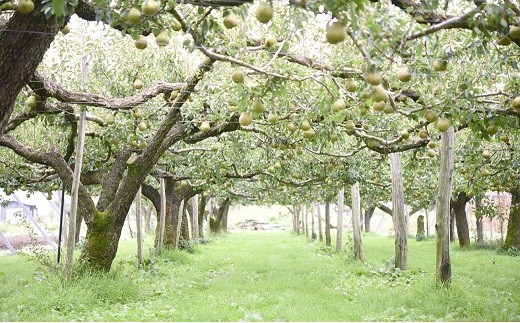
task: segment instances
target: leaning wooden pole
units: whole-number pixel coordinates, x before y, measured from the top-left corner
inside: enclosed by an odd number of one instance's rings
[[[192,197],[192,216],[191,220],[192,236],[194,241],[197,242],[200,237],[199,234],[198,212],[199,202],[199,197],[197,194]]]
[[[78,196],[83,157],[85,136],[86,116],[86,108],[82,107],[79,119],[78,140],[72,186],[71,193],[71,204],[68,225],[68,232],[66,248],[66,258],[64,274],[66,280],[70,280],[72,274],[75,243],[76,231],[76,223],[78,200]]]
[[[141,187],[140,187],[136,195],[136,200],[135,198],[136,206],[136,224],[137,250],[138,268],[143,268],[144,266],[143,248],[142,219],[141,211],[142,203],[142,194]]]
[[[441,133],[441,152],[440,165],[436,195],[436,251],[436,278],[437,284],[448,287],[451,281],[450,242],[450,201],[452,192],[452,188],[454,161],[454,145],[455,135],[452,125],[446,132]]]
[[[159,180],[160,184],[160,204],[159,227],[159,231],[158,229],[159,234],[157,246],[157,253],[161,255],[163,247],[164,242],[165,226],[166,210],[166,206],[165,179],[161,177]]]
[[[340,253],[343,249],[343,224],[344,202],[344,188],[341,188],[338,193],[338,197],[337,201],[338,205],[337,220],[337,226],[336,247],[336,252]]]
[[[392,216],[395,234],[395,267],[403,270],[407,270],[408,244],[407,238],[408,230],[408,215],[405,211],[403,176],[403,170],[400,152],[389,154],[391,170],[392,196]]]
[[[354,241],[354,251],[356,260],[364,261],[364,254],[362,245],[361,228],[360,221],[361,215],[360,217],[361,212],[360,191],[358,182],[357,182],[351,186],[352,213],[352,221]]]

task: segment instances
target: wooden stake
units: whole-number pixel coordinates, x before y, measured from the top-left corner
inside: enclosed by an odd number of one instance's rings
[[[199,234],[198,211],[198,195],[194,195],[192,198],[192,225],[192,236],[194,241],[198,241],[199,237],[200,238]]]
[[[440,166],[436,194],[436,260],[436,280],[438,284],[446,287],[450,285],[451,279],[450,242],[450,203],[452,192],[452,186],[454,162],[454,143],[455,135],[452,125],[446,132],[441,133],[441,151]]]
[[[75,243],[76,229],[76,223],[78,200],[78,196],[83,157],[85,136],[86,116],[86,108],[82,107],[79,119],[78,140],[72,186],[71,193],[71,205],[68,224],[68,234],[66,248],[67,250],[66,255],[65,270],[64,272],[66,280],[70,280],[72,273]]]
[[[136,227],[137,235],[136,233],[137,243],[137,252],[138,264],[138,268],[143,268],[144,266],[143,249],[142,226],[142,219],[141,212],[142,202],[141,195],[142,197],[141,187],[140,187],[137,193],[136,198]]]
[[[394,225],[395,237],[395,267],[403,270],[407,269],[408,243],[407,245],[408,223],[408,215],[405,210],[403,180],[403,173],[400,153],[392,153],[388,156],[390,157],[392,192],[392,210],[393,212],[392,217]]]
[[[364,261],[364,254],[362,244],[361,232],[360,219],[361,210],[360,195],[359,183],[357,182],[351,186],[352,213],[352,221],[354,241],[354,248],[355,258],[361,261]]]
[[[338,204],[337,225],[337,233],[336,250],[339,254],[343,249],[343,224],[344,202],[344,188],[341,188],[338,193]]]
[[[159,178],[160,186],[160,205],[159,226],[159,230],[158,228],[159,235],[158,239],[157,250],[158,254],[161,254],[162,252],[164,240],[165,227],[166,209],[166,200],[165,185],[165,181],[163,177]]]

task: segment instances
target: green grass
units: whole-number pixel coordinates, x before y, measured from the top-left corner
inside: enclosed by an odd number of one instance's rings
[[[20,256],[5,256],[0,258],[0,320],[7,321],[252,321],[483,321],[520,321],[520,258],[498,254],[494,251],[477,249],[461,250],[454,244],[452,248],[453,282],[449,291],[435,286],[435,240],[418,242],[410,239],[409,270],[404,272],[396,271],[387,264],[393,253],[393,238],[364,235],[365,264],[354,261],[347,255],[330,253],[323,246],[285,232],[244,232],[225,235],[217,238],[210,244],[197,246],[195,253],[169,251],[158,257],[143,271],[135,270],[134,241],[122,241],[111,275],[85,274],[64,286],[58,277],[40,268],[37,263]]]

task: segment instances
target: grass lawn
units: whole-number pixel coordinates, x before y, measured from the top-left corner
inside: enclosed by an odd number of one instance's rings
[[[498,254],[494,251],[473,249],[461,250],[453,243],[452,248],[453,283],[450,290],[435,287],[435,240],[419,241],[409,240],[409,270],[402,272],[393,270],[389,264],[393,254],[393,238],[365,235],[363,242],[367,261],[363,264],[353,260],[347,254],[335,255],[319,244],[286,232],[235,232],[215,238],[211,244],[197,246],[194,253],[168,251],[153,260],[144,272],[135,269],[134,241],[122,241],[111,275],[85,274],[64,286],[57,277],[41,267],[38,263],[21,256],[0,256],[0,320],[9,321],[304,321],[520,321],[520,258]]]

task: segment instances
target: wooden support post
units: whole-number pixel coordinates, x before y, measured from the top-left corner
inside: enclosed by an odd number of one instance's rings
[[[392,216],[395,234],[395,267],[403,270],[407,270],[408,244],[407,238],[408,232],[408,215],[405,209],[404,196],[403,173],[401,158],[401,154],[399,152],[389,154],[391,170],[392,196],[392,209],[393,213]]]
[[[0,230],[0,237],[5,243],[12,254],[16,254],[16,252],[12,245],[10,243],[7,239]]]
[[[452,126],[445,132],[441,133],[441,151],[440,166],[436,194],[436,241],[436,278],[437,284],[448,287],[451,281],[450,240],[450,203],[452,192],[452,188],[454,161],[454,140],[455,136],[453,126]]]
[[[325,204],[325,238],[326,246],[331,246],[331,242],[330,223],[330,201],[326,201]]]
[[[159,221],[158,226],[159,224],[159,231],[158,229],[159,234],[157,246],[157,250],[158,254],[161,254],[163,249],[165,229],[166,207],[166,200],[165,185],[165,181],[163,177],[159,178],[160,186],[160,208]]]
[[[317,213],[318,229],[318,240],[321,242],[323,242],[323,228],[321,212],[321,205],[318,201],[316,204]]]
[[[427,207],[425,210],[425,214],[426,230],[426,238],[430,237],[429,236],[429,226],[430,228],[429,221],[429,210]]]
[[[71,207],[70,209],[68,234],[66,248],[65,279],[70,280],[72,273],[76,231],[76,222],[78,198],[83,157],[86,122],[86,108],[82,107],[79,119],[78,138],[78,143],[76,153],[75,167],[73,177],[71,193]]]
[[[192,236],[194,241],[197,242],[200,237],[199,235],[198,210],[198,205],[199,203],[198,196],[197,194],[192,197],[192,220],[191,218]]]
[[[308,237],[309,237],[309,231],[308,214],[308,210],[306,205],[303,205],[302,208],[303,215],[305,226],[305,236]]]
[[[11,196],[20,204],[29,218],[29,219],[34,225],[44,238],[51,247],[55,250],[57,250],[57,246],[56,244],[49,236],[46,232],[39,224],[32,214],[31,210],[23,203],[21,201],[14,192]]]
[[[142,207],[142,200],[141,195],[142,197],[141,187],[140,187],[137,193],[136,198],[136,210],[135,214],[136,218],[136,226],[137,250],[138,268],[141,268],[140,269],[144,267],[143,246],[143,234],[141,209]]]
[[[360,219],[361,208],[360,195],[359,183],[357,182],[351,186],[352,213],[352,221],[354,241],[354,250],[356,260],[364,261],[364,254],[362,244],[361,230]]]
[[[184,206],[185,202],[183,199],[180,203],[180,204],[177,216],[178,216],[178,224],[176,230],[176,236],[174,250],[178,250],[179,246],[180,235],[181,231],[183,214],[184,210]]]
[[[341,188],[338,193],[337,204],[338,202],[337,224],[337,233],[336,250],[339,254],[343,249],[343,224],[344,202],[344,188]]]
[[[311,238],[313,241],[316,240],[315,225],[315,208],[313,202],[311,205]]]

